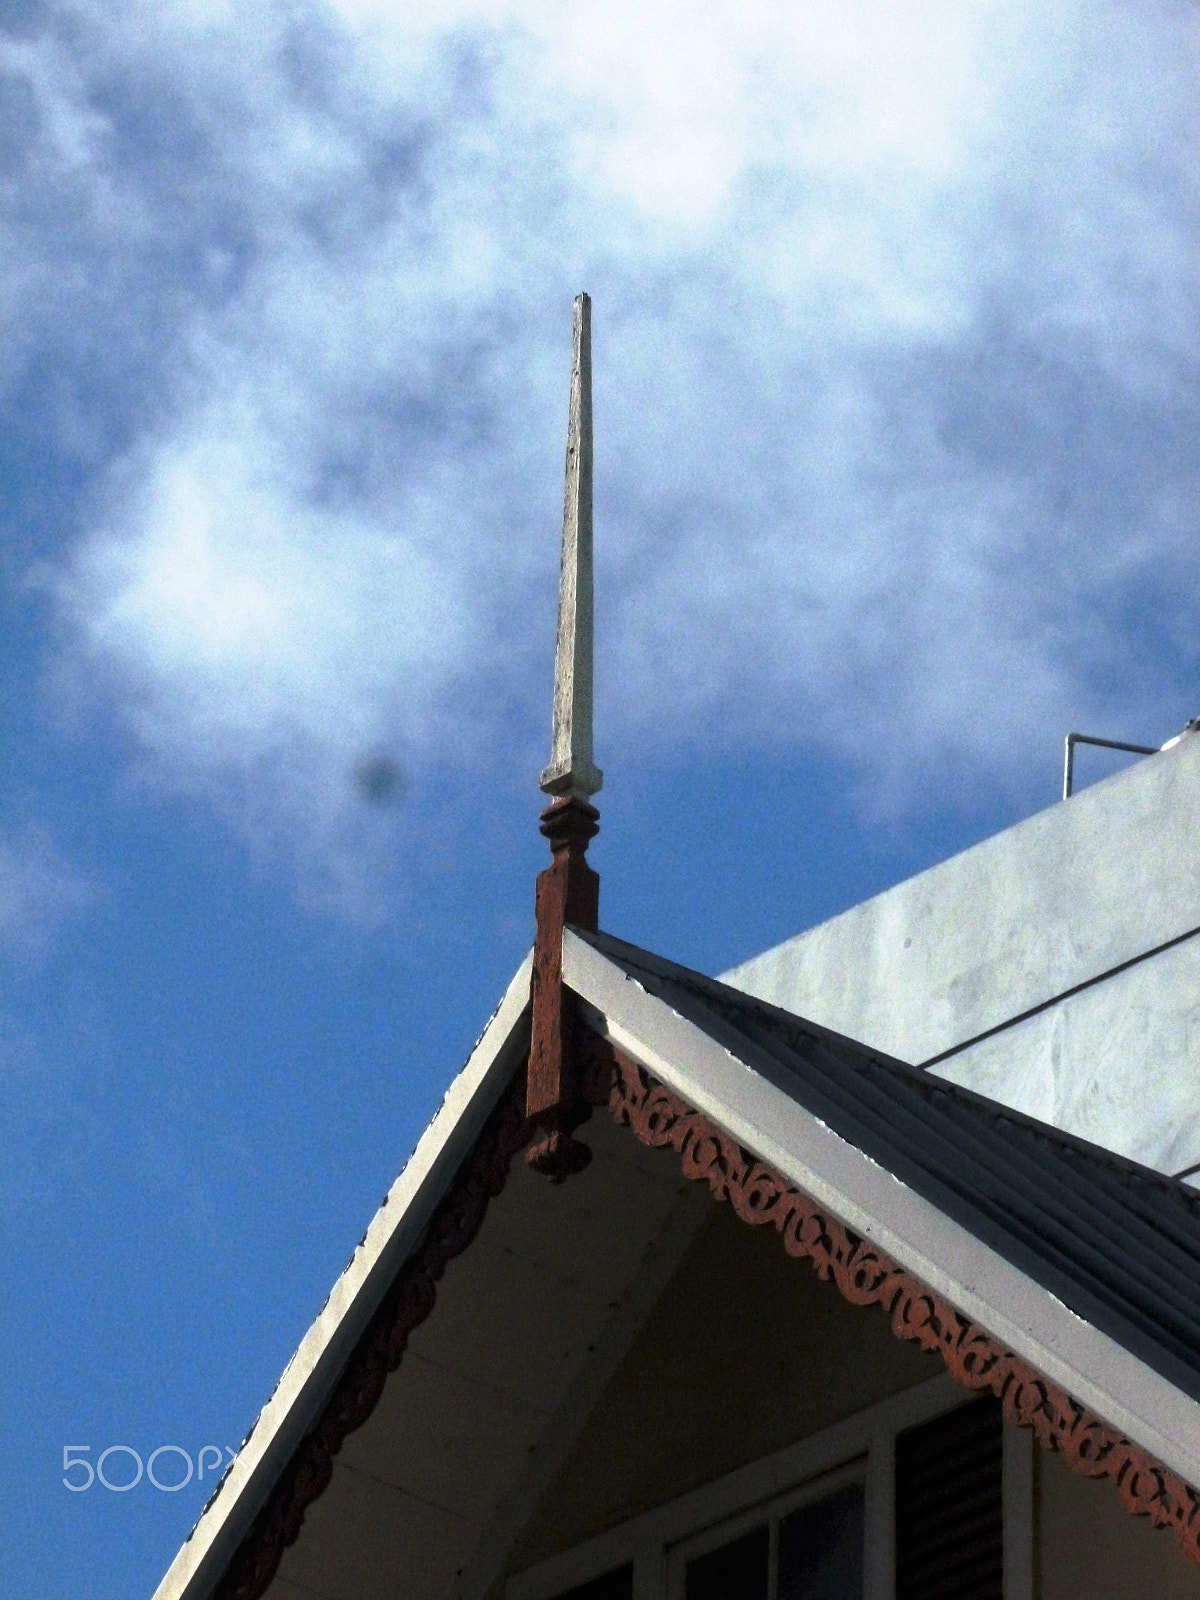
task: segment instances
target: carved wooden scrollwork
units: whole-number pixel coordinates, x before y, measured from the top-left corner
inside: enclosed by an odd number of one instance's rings
[[[1192,1487],[1071,1397],[747,1151],[628,1058],[585,1029],[580,1032],[580,1089],[586,1103],[604,1105],[646,1145],[674,1150],[687,1177],[707,1182],[715,1198],[729,1203],[745,1223],[776,1228],[790,1256],[806,1259],[852,1303],[884,1308],[896,1336],[938,1353],[960,1384],[998,1396],[1008,1420],[1031,1429],[1043,1448],[1058,1452],[1078,1473],[1114,1480],[1125,1508],[1173,1531],[1186,1555],[1200,1562],[1200,1498]],[[512,1084],[433,1217],[422,1243],[401,1271],[358,1343],[319,1419],[294,1454],[215,1590],[213,1600],[262,1600],[286,1550],[300,1532],[307,1509],[330,1483],[336,1454],[349,1434],[365,1423],[381,1396],[388,1374],[399,1365],[412,1331],[430,1315],[445,1266],[477,1237],[491,1199],[502,1191],[513,1158],[530,1137],[523,1073]]]
[[[401,1270],[350,1357],[342,1377],[314,1427],[299,1446],[215,1590],[213,1600],[260,1600],[273,1580],[286,1548],[297,1539],[308,1508],[332,1480],[333,1460],[348,1435],[366,1423],[381,1396],[388,1374],[399,1366],[411,1333],[433,1311],[437,1284],[450,1260],[464,1251],[478,1234],[491,1200],[503,1189],[513,1157],[529,1139],[525,1112],[525,1086],[523,1073],[510,1087],[442,1202],[436,1209],[421,1245]]]
[[[630,1058],[596,1041],[591,1050],[589,1097],[598,1100],[607,1086],[610,1113],[648,1146],[674,1149],[688,1178],[706,1182],[716,1200],[728,1202],[743,1222],[776,1228],[789,1255],[809,1260],[820,1277],[834,1283],[846,1299],[857,1305],[883,1307],[896,1336],[939,1354],[953,1377],[968,1388],[989,1391],[999,1399],[1007,1420],[1030,1429],[1044,1449],[1059,1453],[1071,1468],[1089,1477],[1112,1479],[1127,1510],[1173,1530],[1185,1555],[1200,1563],[1200,1498],[1194,1488],[1029,1365],[863,1238],[848,1228],[650,1076]]]

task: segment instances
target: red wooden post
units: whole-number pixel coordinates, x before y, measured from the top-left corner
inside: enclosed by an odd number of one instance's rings
[[[527,1116],[543,1134],[526,1155],[530,1166],[558,1181],[584,1168],[592,1156],[589,1148],[571,1135],[591,1112],[581,1092],[576,1032],[577,1026],[569,994],[562,981],[562,938],[565,925],[595,931],[598,926],[599,877],[586,860],[587,844],[598,831],[598,811],[581,797],[570,795],[555,799],[541,815],[540,830],[550,842],[553,863],[538,875],[536,886],[536,931],[531,985],[532,1039],[527,1082]]]

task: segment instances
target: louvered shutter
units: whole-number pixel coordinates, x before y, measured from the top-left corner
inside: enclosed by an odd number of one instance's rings
[[[991,1398],[969,1404],[899,1435],[896,1442],[896,1600],[1002,1600],[1002,1422],[998,1403]]]

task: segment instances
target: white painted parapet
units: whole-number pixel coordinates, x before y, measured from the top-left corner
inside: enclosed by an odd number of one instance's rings
[[[726,973],[725,982],[1163,1171],[1179,1172],[1200,1158],[1200,738],[1192,736]]]

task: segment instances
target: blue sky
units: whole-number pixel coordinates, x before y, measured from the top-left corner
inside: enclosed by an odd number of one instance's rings
[[[715,972],[1055,799],[1068,728],[1157,744],[1199,711],[1200,20],[1194,3],[946,0],[526,3],[0,2],[0,643],[5,674],[0,811],[0,1215],[7,1273],[0,1595],[148,1595],[202,1503],[206,1487],[65,1490],[62,1447],[236,1446],[530,942],[539,768],[546,758],[572,299],[581,287],[595,298],[599,839],[604,927]]]

